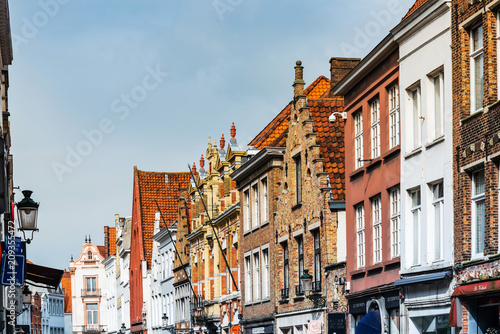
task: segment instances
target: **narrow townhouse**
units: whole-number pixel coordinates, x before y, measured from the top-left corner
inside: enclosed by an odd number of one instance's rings
[[[202,154],[200,161],[200,170],[196,178],[189,188],[189,194],[193,211],[191,219],[191,234],[186,237],[190,244],[190,263],[192,270],[192,282],[195,295],[192,299],[192,311],[193,328],[195,332],[207,331],[211,333],[235,333],[240,330],[239,321],[241,310],[240,302],[241,296],[239,289],[238,274],[238,248],[239,218],[239,196],[229,175],[232,170],[239,167],[247,147],[238,145],[235,137],[236,131],[233,125],[231,132],[231,139],[226,152],[224,135],[220,142],[220,148],[209,139],[206,155],[209,169],[205,170],[205,159]]]
[[[102,263],[105,267],[105,276],[107,289],[103,293],[103,298],[105,301],[106,313],[107,317],[106,322],[108,325],[107,329],[109,334],[117,333],[120,329],[121,323],[118,322],[117,311],[117,298],[116,294],[117,290],[116,269],[116,227],[104,226],[104,259]]]
[[[398,46],[392,35],[388,35],[350,72],[335,85],[334,94],[344,96],[346,117],[345,128],[345,182],[347,227],[347,279],[346,286],[349,309],[350,332],[355,333],[356,327],[365,316],[378,318],[383,327],[383,331],[393,334],[400,332],[400,309],[399,290],[393,283],[399,279],[401,248],[400,191],[400,153],[399,96],[399,57]]]
[[[493,333],[500,325],[500,261],[499,238],[499,191],[500,135],[500,113],[498,75],[498,44],[500,24],[500,0],[470,1],[454,0],[451,7],[452,12],[451,19],[453,82],[453,182],[454,204],[454,245],[456,285],[452,294],[452,304],[450,314],[450,326],[461,333]]]
[[[301,62],[297,61],[295,68],[294,98],[272,122],[249,143],[262,150],[247,162],[250,168],[261,168],[251,174],[251,178],[256,178],[258,170],[265,171],[270,162],[256,166],[252,166],[268,154],[274,157],[268,161],[281,164],[279,177],[271,179],[266,186],[276,196],[269,199],[269,205],[276,210],[273,214],[273,233],[271,261],[275,267],[272,279],[273,297],[275,301],[275,333],[318,333],[332,331],[340,333],[345,329],[345,315],[346,305],[343,293],[345,278],[345,215],[344,190],[343,97],[332,94],[331,87],[357,64],[358,59],[332,58],[330,64],[332,81],[320,75],[306,90]],[[261,254],[251,249],[244,257],[245,308],[254,309],[253,296],[259,292],[261,284],[256,278],[262,265]],[[265,188],[248,182],[248,194],[243,192],[243,204],[248,197],[249,203],[246,208],[249,219],[243,219],[244,228],[242,233],[256,234],[261,232],[259,212],[255,210],[259,200],[258,192]]]
[[[130,332],[130,291],[129,278],[130,256],[131,230],[131,217],[122,217],[118,214],[115,214],[116,240],[116,289],[117,325],[120,331],[126,332]]]
[[[178,253],[175,258],[173,270],[174,280],[173,286],[174,288],[174,310],[175,332],[179,334],[190,334],[192,321],[191,314],[191,299],[194,295],[191,282],[191,269],[189,256],[190,254],[190,244],[186,237],[191,233],[191,219],[191,201],[188,192],[188,187],[180,189],[180,196],[178,206],[178,211],[176,241],[175,245]],[[197,174],[195,165],[193,162],[192,171],[195,178]]]
[[[395,91],[393,98],[398,99],[400,94],[400,103],[395,100],[389,100],[388,113],[400,113],[401,135],[393,140],[400,138],[401,162],[401,178],[397,206],[390,206],[390,220],[400,226],[401,279],[395,281],[401,292],[400,332],[405,333],[421,333],[428,332],[451,333],[448,320],[453,273],[453,173],[452,104],[451,25],[451,1],[439,0],[415,1],[403,19],[391,32],[399,46],[399,86],[392,86]],[[384,128],[391,134],[392,128]]]
[[[241,271],[242,328],[245,334],[261,333],[274,334],[274,316],[275,306],[278,299],[275,290],[275,282],[272,278],[277,271],[274,254],[277,250],[274,229],[274,214],[277,210],[278,189],[281,178],[284,148],[264,148],[256,154],[257,150],[251,148],[247,152],[247,161],[230,175],[236,183],[236,187],[239,191],[241,211],[240,219],[241,223],[238,237],[239,251],[239,260]]]
[[[130,294],[130,333],[145,333],[152,329],[152,324],[158,324],[158,309],[151,307],[152,294],[150,281],[152,265],[153,240],[155,221],[164,220],[168,227],[172,226],[177,218],[178,212],[178,202],[180,189],[186,188],[189,182],[190,173],[182,172],[174,173],[141,171],[134,167],[133,197],[131,227],[130,262],[129,274]]]

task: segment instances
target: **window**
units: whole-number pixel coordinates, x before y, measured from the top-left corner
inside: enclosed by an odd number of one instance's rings
[[[303,275],[304,267],[304,261],[303,244],[303,240],[302,236],[301,236],[297,238],[297,243],[298,263],[298,273],[299,291],[301,295],[302,293],[303,289],[302,280],[299,278]]]
[[[259,224],[259,197],[258,184],[256,184],[252,186],[253,201],[251,210],[252,212],[252,227],[257,227]]]
[[[398,85],[396,84],[389,88],[388,92],[389,98],[389,121],[390,133],[389,148],[391,149],[399,144],[399,92]]]
[[[372,200],[372,212],[373,234],[373,240],[374,252],[373,263],[377,263],[382,261],[382,236],[381,213],[381,201],[380,197],[377,197]]]
[[[283,243],[282,245],[283,249],[283,279],[284,289],[287,290],[286,296],[287,295],[288,297],[289,281],[289,260],[288,247],[287,243]]]
[[[411,129],[412,139],[411,137],[412,148],[415,149],[421,146],[420,141],[421,143],[421,121],[420,116],[421,118],[420,103],[420,85],[409,92],[411,107]]]
[[[250,231],[251,228],[250,223],[250,201],[249,190],[245,190],[247,191],[244,191],[244,198],[245,204],[244,209],[245,229],[246,231]]]
[[[433,244],[434,252],[434,260],[438,260],[442,259],[443,255],[443,245],[442,240],[443,234],[444,212],[444,197],[443,182],[439,182],[431,185],[432,195],[432,203],[434,210],[433,218],[434,222],[433,234],[434,236]]]
[[[371,158],[374,159],[380,155],[380,104],[379,99],[375,99],[370,103],[371,117],[371,135],[372,153]]]
[[[483,29],[481,25],[470,30],[470,69],[471,77],[470,84],[471,90],[470,94],[471,98],[471,112],[473,113],[481,110],[483,106],[484,92],[483,67]]]
[[[483,256],[485,245],[485,187],[484,170],[473,172],[472,177],[472,240],[472,257],[478,257]]]
[[[252,301],[252,279],[251,262],[250,255],[246,256],[245,257],[245,271],[246,275],[245,284],[245,302],[247,303]]]
[[[296,171],[295,175],[296,179],[296,201],[297,203],[301,203],[302,197],[301,199],[302,191],[301,187],[302,185],[302,179],[301,177],[302,173],[301,162],[301,158],[299,154],[298,156],[294,158],[295,162]]]
[[[314,282],[313,291],[321,291],[321,258],[320,237],[320,233],[319,229],[317,229],[313,231],[313,235],[314,257]]]
[[[364,208],[363,204],[360,204],[355,207],[356,222],[357,228],[357,265],[359,269],[365,266],[365,233],[364,212]]]
[[[268,216],[269,209],[268,206],[268,197],[267,182],[267,178],[261,180],[262,203],[261,208],[261,216],[262,224],[264,224],[268,222],[269,221]]]
[[[97,307],[98,305],[94,303],[95,304],[86,304],[87,320],[87,324],[90,325],[98,325],[98,309]]]
[[[253,292],[252,290],[253,297],[253,301],[256,301],[260,299],[260,255],[258,251],[253,253]]]
[[[420,228],[421,206],[421,193],[419,188],[414,190],[410,191],[411,204],[412,226],[412,265],[416,265],[419,264],[419,234]]]
[[[264,265],[262,277],[262,290],[263,288],[262,295],[263,299],[269,299],[270,297],[270,270],[269,253],[269,249],[262,249],[263,265]]]
[[[432,85],[433,91],[433,104],[434,112],[433,119],[434,127],[433,132],[434,138],[438,138],[444,134],[444,77],[443,72],[439,72],[439,73],[431,78]]]
[[[93,255],[91,251],[88,251],[87,256],[88,254],[88,260],[92,260],[93,259]]]
[[[86,278],[86,291],[91,291],[95,292],[96,290],[96,277],[88,277],[90,278]]]
[[[358,168],[363,166],[363,128],[362,113],[363,112],[359,111],[354,115],[354,122],[355,144],[355,168]]]
[[[391,226],[391,254],[393,258],[400,256],[400,243],[401,245],[400,238],[400,192],[399,188],[394,188],[390,190],[390,204]]]

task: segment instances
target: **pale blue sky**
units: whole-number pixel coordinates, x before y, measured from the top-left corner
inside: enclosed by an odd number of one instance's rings
[[[223,132],[228,140],[231,123],[235,121],[238,142],[246,144],[291,100],[295,60],[302,59],[307,85],[320,75],[329,76],[329,58],[336,56],[363,57],[398,23],[414,1],[410,0],[308,1],[282,0],[26,0],[10,0],[10,10],[14,49],[14,60],[10,70],[9,110],[11,114],[12,146],[15,186],[34,191],[33,198],[40,202],[39,231],[28,248],[28,258],[37,264],[67,269],[71,255],[78,256],[86,234],[90,234],[94,243],[103,244],[103,225],[114,225],[114,214],[131,215],[133,166],[150,171],[184,171],[205,152],[209,135],[218,142]],[[86,156],[67,160],[68,151],[79,151]],[[102,137],[91,131],[101,126]],[[94,134],[91,144],[84,131]],[[23,197],[17,191],[16,202]]]

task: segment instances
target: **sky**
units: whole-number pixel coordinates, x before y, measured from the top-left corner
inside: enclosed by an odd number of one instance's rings
[[[71,256],[78,257],[86,235],[90,235],[93,243],[104,245],[104,226],[114,226],[114,215],[131,216],[134,165],[140,170],[164,172],[185,172],[194,161],[198,167],[201,154],[205,154],[209,138],[218,144],[222,134],[229,140],[231,123],[235,124],[239,144],[248,144],[292,99],[295,61],[302,60],[306,85],[321,75],[328,77],[330,57],[365,57],[402,18],[415,0],[366,0],[350,1],[318,0],[79,0],[11,0],[9,5],[14,57],[9,73],[9,106],[14,167],[14,187],[33,190],[32,198],[40,203],[38,224],[39,230],[27,250],[29,259],[36,264],[62,269],[68,267]],[[22,200],[21,190],[15,190],[15,202]]]

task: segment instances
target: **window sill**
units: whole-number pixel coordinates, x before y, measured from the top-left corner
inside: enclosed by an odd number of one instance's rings
[[[467,122],[483,114],[484,110],[484,108],[477,111],[472,113],[472,112],[468,115],[460,120],[460,124],[462,125],[462,124]]]
[[[298,203],[293,206],[292,206],[291,210],[294,211],[300,208],[301,208],[302,204],[302,202],[298,202]]]
[[[414,149],[414,150],[410,152],[405,154],[404,158],[407,159],[408,159],[412,157],[421,153],[422,152],[422,148],[421,146],[419,147]]]
[[[383,159],[385,163],[386,162],[391,159],[393,158],[400,153],[400,146],[399,144],[392,148],[383,155]]]
[[[301,295],[297,296],[294,296],[293,298],[294,302],[296,300],[303,300],[305,297],[305,295]]]
[[[380,274],[382,271],[384,267],[384,265],[380,262],[376,264],[374,264],[374,265],[367,268],[366,267],[367,275],[371,275]]]
[[[374,159],[367,165],[366,166],[366,172],[369,173],[374,169],[380,167],[380,166],[382,162],[382,158],[383,157],[379,156],[378,157]]]
[[[436,138],[432,141],[426,144],[425,147],[427,149],[428,149],[438,144],[439,143],[443,142],[445,140],[445,136],[444,135],[440,135],[442,136]]]
[[[352,179],[354,179],[363,175],[365,171],[365,167],[359,167],[359,168],[355,170],[355,171],[350,174],[349,173],[349,178]]]
[[[262,228],[269,225],[269,221],[265,221],[264,223],[260,225],[260,228]]]
[[[289,303],[289,298],[284,298],[286,299],[280,299],[278,302],[281,304]]]
[[[359,279],[364,278],[366,274],[366,270],[363,268],[350,272],[352,279]]]

